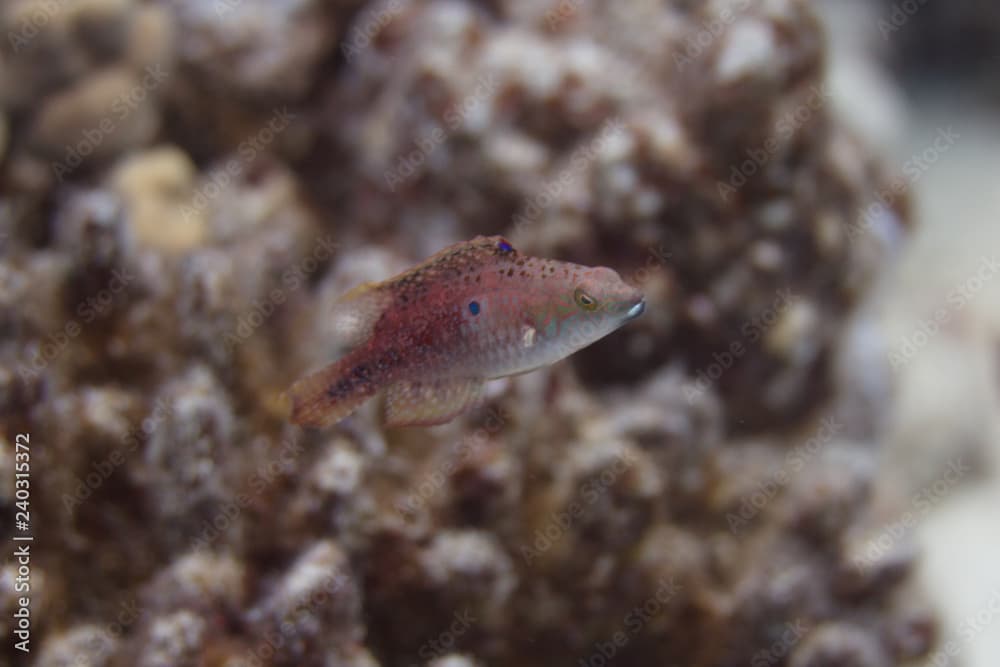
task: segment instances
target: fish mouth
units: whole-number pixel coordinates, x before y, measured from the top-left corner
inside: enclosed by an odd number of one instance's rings
[[[643,299],[631,307],[626,313],[626,321],[631,320],[641,315],[645,310],[645,300]]]

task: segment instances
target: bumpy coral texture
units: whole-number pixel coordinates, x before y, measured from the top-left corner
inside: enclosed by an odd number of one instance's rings
[[[893,665],[929,649],[932,617],[905,588],[911,558],[853,562],[852,539],[867,506],[877,454],[872,416],[844,397],[833,356],[852,312],[905,227],[906,209],[871,206],[885,176],[870,155],[831,114],[824,85],[822,32],[803,2],[579,2],[321,2],[92,0],[51,10],[49,2],[4,3],[2,32],[26,37],[0,59],[0,480],[10,480],[14,432],[33,434],[33,602],[37,665],[600,665]],[[339,294],[364,280],[382,280],[450,243],[480,234],[503,234],[527,254],[614,268],[647,295],[646,315],[556,367],[489,386],[482,409],[437,429],[386,429],[374,404],[329,431],[304,431],[288,423],[279,395],[298,375],[337,356],[326,314]],[[0,627],[7,638],[15,601],[9,565],[0,576]],[[13,516],[13,490],[0,483],[0,513]],[[19,659],[7,641],[3,660]]]

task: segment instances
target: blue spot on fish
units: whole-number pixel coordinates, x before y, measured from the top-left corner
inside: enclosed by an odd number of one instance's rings
[[[511,252],[514,250],[512,245],[505,240],[501,240],[498,245],[499,250],[504,253]]]
[[[480,311],[480,306],[477,301],[473,301],[469,303],[469,310],[472,315],[478,315]]]

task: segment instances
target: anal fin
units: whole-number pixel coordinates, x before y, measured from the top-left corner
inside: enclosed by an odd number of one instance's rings
[[[400,381],[389,386],[386,399],[386,424],[391,427],[406,426],[428,426],[446,423],[458,415],[473,407],[480,401],[486,380],[465,378],[449,378],[432,380]]]

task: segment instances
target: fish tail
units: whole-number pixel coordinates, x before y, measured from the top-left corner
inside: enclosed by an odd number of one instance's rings
[[[379,387],[358,353],[349,355],[295,382],[286,393],[291,403],[291,420],[299,425],[318,428],[331,425],[345,418],[354,412],[367,400],[377,393]]]

